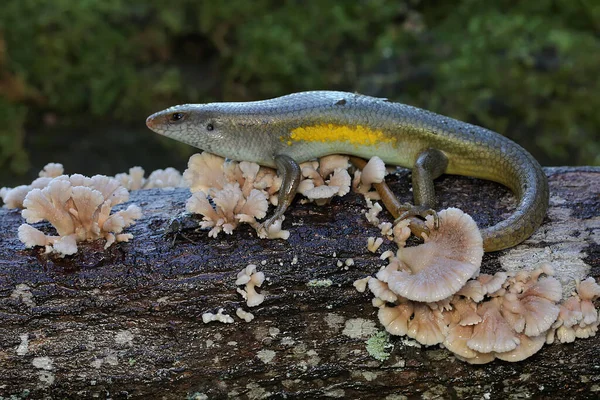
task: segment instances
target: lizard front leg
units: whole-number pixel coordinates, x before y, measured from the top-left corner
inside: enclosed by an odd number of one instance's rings
[[[279,175],[282,179],[282,184],[278,194],[278,204],[273,216],[263,223],[261,227],[267,231],[272,224],[283,216],[285,212],[293,200],[296,194],[298,185],[301,179],[301,169],[298,163],[290,157],[286,155],[277,155],[274,159],[277,169]]]

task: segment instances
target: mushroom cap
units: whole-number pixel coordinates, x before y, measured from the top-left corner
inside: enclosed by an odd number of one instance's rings
[[[60,236],[68,235],[74,233],[75,229],[75,224],[70,214],[67,210],[67,201],[71,198],[72,188],[70,181],[59,178],[55,178],[43,189],[34,189],[28,193],[23,203],[25,208],[21,213],[28,223],[35,223],[45,219],[53,225]]]
[[[496,352],[495,357],[504,361],[515,362],[521,361],[529,357],[539,351],[543,346],[546,341],[546,336],[542,335],[531,337],[521,333],[518,337],[519,342],[518,346],[511,350],[506,352]]]
[[[246,198],[244,204],[238,209],[235,211],[239,214],[242,214],[260,219],[265,217],[268,207],[268,202],[267,195],[262,191],[256,189],[252,189],[250,193]]]
[[[598,330],[599,321],[597,321],[593,323],[594,324],[581,326],[581,325],[574,326],[573,329],[577,338],[587,338],[595,336],[595,335]]]
[[[183,174],[183,181],[189,186],[192,193],[199,191],[207,192],[211,188],[222,188],[227,181],[224,171],[224,165],[225,159],[207,152],[192,155],[188,161],[188,167]]]
[[[389,289],[387,283],[381,281],[375,278],[368,279],[368,286],[370,290],[375,297],[379,298],[384,301],[391,303],[397,301],[397,296]]]
[[[481,274],[476,278],[481,284],[485,294],[495,292],[501,289],[506,280],[507,280],[508,276],[505,272],[500,271],[493,275],[485,274]]]
[[[310,199],[325,199],[330,198],[336,195],[340,189],[340,187],[336,186],[320,185],[322,186],[316,186],[312,188],[307,190],[303,190],[302,194]]]
[[[560,326],[556,331],[556,337],[559,341],[561,343],[571,343],[575,341],[576,337],[574,327],[572,327]]]
[[[39,172],[39,177],[54,178],[64,174],[64,170],[63,165],[59,163],[48,163],[43,167],[42,171]]]
[[[468,280],[466,283],[456,294],[457,295],[463,296],[471,300],[476,303],[483,301],[486,292],[483,286],[479,280]]]
[[[600,297],[600,285],[598,285],[593,277],[589,277],[583,281],[582,281],[577,284],[577,290],[579,297],[583,300],[588,300],[593,301]]]
[[[503,298],[503,314],[517,332],[523,332],[528,336],[537,336],[550,329],[558,317],[560,309],[556,303],[562,298],[562,288],[559,281],[552,277],[545,277],[535,281],[526,282],[526,288],[524,292],[520,294],[509,292]]]
[[[24,243],[26,248],[29,248],[37,246],[46,246],[49,242],[46,235],[44,233],[28,224],[21,224],[18,229],[18,237],[21,242]]]
[[[144,185],[144,189],[155,188],[169,188],[180,187],[184,185],[183,179],[181,174],[176,168],[169,167],[165,169],[158,169],[152,172],[147,179]]]
[[[116,174],[114,178],[123,186],[129,190],[137,190],[141,189],[144,185],[145,181],[144,176],[145,172],[143,168],[139,166],[135,166],[129,169],[129,173],[122,173]]]
[[[351,177],[346,169],[336,168],[330,178],[327,182],[329,186],[338,187],[338,191],[336,194],[339,196],[343,196],[349,193],[351,185]]]
[[[66,235],[68,236],[63,236],[59,239],[53,243],[53,250],[63,256],[75,254],[77,251],[76,239],[75,235]]]
[[[460,290],[471,277],[478,273],[483,255],[483,244],[481,235],[474,220],[459,209],[449,208],[438,213],[440,221],[439,229],[434,229],[433,218],[428,217],[426,223],[430,231],[430,235],[426,236],[423,244],[412,247],[398,249],[397,258],[409,267],[410,271],[397,271],[388,282],[391,290],[398,294],[411,300],[423,302],[432,302],[441,300],[452,295]]]
[[[14,188],[10,188],[4,187],[0,190],[0,196],[4,203],[4,207],[9,209],[16,208],[23,208],[23,202],[28,193],[32,190],[32,187],[28,185],[22,185]]]
[[[413,315],[414,307],[412,302],[405,302],[393,307],[380,307],[378,313],[378,318],[380,322],[385,328],[388,333],[401,336],[406,335],[408,331],[408,324],[411,317]]]
[[[410,224],[410,219],[405,219],[398,222],[393,228],[392,234],[393,232],[394,241],[398,247],[402,248],[406,246],[406,240],[410,237],[411,233]]]
[[[381,183],[384,179],[387,172],[384,162],[378,156],[374,156],[370,158],[370,159],[362,170],[360,178],[361,183],[367,187],[374,183]]]
[[[567,327],[571,327],[579,323],[583,318],[583,314],[581,310],[581,301],[579,297],[575,295],[570,297],[562,303],[559,307],[560,308],[559,315],[556,322],[553,325],[554,328],[563,325]]]
[[[433,310],[427,305],[416,303],[414,306],[414,316],[408,323],[408,328],[407,335],[412,338],[425,345],[435,345],[443,342],[448,332],[448,328],[445,322],[443,314],[438,310]]]
[[[591,325],[598,321],[598,312],[595,308],[593,304],[590,300],[584,300],[580,303],[582,316],[582,321],[580,322],[580,326]]]
[[[322,177],[327,177],[336,170],[344,170],[347,172],[349,165],[349,157],[342,155],[330,155],[319,158],[319,171]],[[350,179],[349,176],[348,174],[348,179]]]
[[[482,322],[474,326],[472,336],[467,342],[467,346],[471,349],[481,353],[500,352],[506,352],[515,349],[520,342],[516,334],[501,314],[498,303],[495,299],[489,301],[478,305],[478,313],[482,318]]]
[[[482,320],[481,316],[477,313],[477,304],[474,302],[466,299],[462,299],[454,297],[451,303],[453,307],[453,318],[457,323],[458,325],[465,326],[474,325],[480,323]]]
[[[73,179],[74,181],[71,181],[72,186],[87,186],[100,192],[106,201],[110,201],[110,207],[125,202],[129,199],[129,191],[119,183],[116,179],[102,175],[95,175],[90,178],[84,178],[84,183],[80,185],[73,183],[75,181],[79,181],[79,177],[75,175],[71,176],[70,180]]]
[[[450,351],[463,358],[472,358],[476,357],[478,353],[467,346],[467,342],[471,337],[473,333],[473,326],[467,326],[455,325],[449,329],[448,335],[447,335],[442,343]]]

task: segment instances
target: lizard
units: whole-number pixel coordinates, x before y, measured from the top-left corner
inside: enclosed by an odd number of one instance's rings
[[[411,217],[432,214],[436,203],[433,180],[445,173],[468,176],[497,182],[509,188],[519,200],[516,208],[508,218],[492,226],[482,229],[484,250],[490,252],[512,247],[527,239],[541,224],[548,208],[549,194],[547,179],[540,165],[531,154],[516,143],[496,132],[416,107],[360,94],[335,91],[308,91],[295,93],[267,100],[244,102],[223,102],[177,105],[153,114],[147,118],[146,125],[155,132],[228,159],[252,162],[268,167],[276,168],[282,178],[277,207],[273,215],[262,226],[267,227],[282,217],[294,198],[301,176],[300,163],[330,154],[345,154],[356,157],[367,158],[376,155],[386,163],[412,169],[412,180],[414,205],[399,205],[384,184],[377,187],[384,198],[384,204],[394,216]]]

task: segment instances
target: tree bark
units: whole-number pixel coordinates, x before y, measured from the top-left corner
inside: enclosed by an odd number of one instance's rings
[[[246,226],[214,239],[194,229],[196,222],[183,217],[180,235],[163,235],[172,218],[184,210],[188,189],[132,191],[130,202],[141,206],[145,216],[128,230],[135,238],[103,250],[104,241],[80,244],[78,254],[63,258],[43,254],[42,249],[25,249],[17,237],[17,227],[24,222],[17,210],[0,209],[0,396],[20,398],[149,398],[163,399],[206,398],[438,398],[597,398],[600,394],[600,341],[598,336],[564,345],[548,345],[531,358],[519,363],[496,361],[479,367],[459,361],[446,349],[418,347],[414,341],[396,337],[389,338],[389,359],[380,362],[368,351],[366,341],[382,330],[367,293],[358,293],[351,283],[377,271],[383,264],[378,255],[394,246],[387,239],[375,255],[366,250],[368,236],[381,237],[380,231],[364,218],[364,200],[352,193],[325,206],[295,203],[288,212],[283,226],[291,232],[289,240],[261,240]],[[515,248],[485,255],[482,272],[527,268],[544,261],[552,262],[562,283],[589,276],[600,278],[600,168],[547,168],[551,191],[551,207],[543,226],[527,242]],[[503,219],[514,205],[514,197],[501,185],[469,178],[444,176],[435,183],[441,207],[457,206],[472,215],[481,227]],[[248,264],[255,264],[268,277],[262,290],[267,300],[250,310],[236,291],[236,274]],[[401,171],[387,180],[403,202],[411,200],[409,172]],[[221,308],[236,320],[231,324],[202,322],[201,314]],[[238,306],[250,311],[257,317],[247,324],[234,315]],[[352,259],[355,265],[347,266],[345,260]]]

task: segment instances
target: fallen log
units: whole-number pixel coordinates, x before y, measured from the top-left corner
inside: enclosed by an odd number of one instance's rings
[[[380,230],[366,222],[364,199],[352,193],[325,206],[294,203],[283,225],[292,232],[288,241],[258,239],[252,229],[243,226],[231,234],[209,239],[206,231],[195,230],[197,222],[184,218],[176,220],[180,228],[173,233],[173,217],[184,211],[187,189],[132,191],[130,202],[141,206],[145,216],[128,230],[135,236],[129,243],[118,243],[105,250],[103,241],[80,244],[78,253],[64,258],[44,254],[42,249],[25,249],[15,233],[23,221],[18,210],[0,210],[0,380],[0,398],[195,398],[414,398],[597,398],[600,391],[600,340],[598,336],[570,344],[546,345],[539,353],[520,363],[498,361],[479,366],[460,362],[448,351],[438,347],[421,347],[410,339],[383,336],[368,294],[357,292],[351,283],[377,271],[383,264],[378,255],[395,246],[387,240],[375,255],[366,250],[368,236],[380,237]],[[547,168],[551,191],[551,207],[543,226],[520,247],[484,255],[482,272],[526,268],[542,262],[552,262],[563,285],[586,276],[600,277],[600,168]],[[514,198],[501,185],[469,178],[446,176],[435,182],[441,208],[456,206],[471,214],[482,227],[503,219],[514,205]],[[268,277],[262,291],[267,300],[251,310],[236,291],[236,273],[253,263]],[[411,200],[409,172],[401,171],[387,181],[403,202]],[[234,318],[234,324],[202,323],[202,313],[220,310]],[[234,316],[238,306],[252,312],[256,318],[248,323]]]

